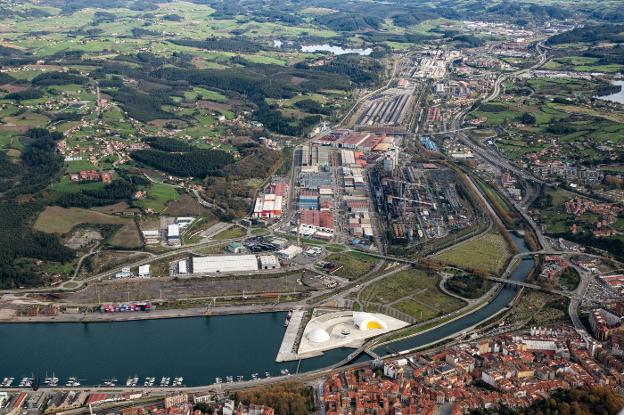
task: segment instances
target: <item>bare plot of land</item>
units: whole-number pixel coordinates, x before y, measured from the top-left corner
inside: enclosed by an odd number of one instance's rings
[[[155,278],[114,281],[107,281],[97,284],[91,284],[87,288],[76,293],[68,293],[63,295],[63,299],[69,302],[81,304],[93,304],[98,303],[98,295],[101,302],[120,302],[130,300],[152,300],[161,298],[170,299],[191,298],[234,295],[262,293],[291,292],[298,292],[307,291],[306,287],[299,284],[296,279],[301,278],[301,273],[276,276],[271,278],[258,275],[250,277],[230,278]]]

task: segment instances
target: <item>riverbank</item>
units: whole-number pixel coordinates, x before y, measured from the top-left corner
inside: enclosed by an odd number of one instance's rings
[[[62,313],[55,316],[12,316],[9,318],[0,319],[0,323],[22,324],[25,323],[98,323],[125,322],[179,318],[220,316],[261,313],[282,312],[291,310],[294,305],[289,303],[277,305],[262,305],[234,306],[210,308],[203,307],[180,309],[171,309],[155,310],[148,312],[106,313]]]

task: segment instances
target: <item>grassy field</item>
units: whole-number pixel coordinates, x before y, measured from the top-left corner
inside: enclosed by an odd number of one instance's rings
[[[118,248],[129,249],[141,248],[143,244],[140,232],[136,224],[133,220],[128,220],[125,225],[118,230],[110,239],[108,242],[110,245]]]
[[[218,233],[211,238],[213,240],[218,241],[241,237],[247,235],[247,230],[239,226],[234,226]]]
[[[96,211],[78,208],[64,208],[56,206],[49,206],[40,214],[34,225],[35,229],[43,232],[64,235],[68,234],[74,227],[85,224],[100,225],[118,225],[119,229],[113,234],[107,242],[111,246],[120,248],[129,249],[140,248],[142,245],[141,235],[133,219],[104,214]]]
[[[578,273],[572,268],[567,268],[562,274],[559,278],[559,286],[564,289],[572,290],[576,289],[580,281],[580,277]]]
[[[566,299],[562,297],[547,293],[534,291],[525,292],[514,305],[510,312],[505,315],[504,319],[505,323],[525,322],[529,324],[542,325],[567,320],[567,306]]]
[[[423,321],[455,311],[465,304],[461,301],[445,294],[438,288],[439,276],[429,274],[423,270],[417,269],[408,269],[376,282],[365,288],[359,297],[366,305],[366,309],[381,309],[385,306],[395,309],[412,317],[416,322]]]
[[[188,244],[197,243],[201,241],[200,233],[204,230],[208,229],[219,221],[214,215],[209,217],[203,217],[195,221],[186,229],[182,235],[182,244]]]
[[[155,212],[158,213],[164,210],[169,202],[178,200],[180,196],[176,188],[170,185],[161,183],[152,183],[150,187],[146,190],[147,196],[141,199],[135,200],[133,204],[143,209],[151,209]]]
[[[497,231],[491,231],[485,235],[462,244],[440,254],[435,256],[436,259],[446,264],[463,268],[477,270],[481,270],[496,274],[500,274],[503,270],[505,265],[511,254],[504,238]]]
[[[64,208],[56,206],[47,207],[40,215],[35,223],[35,229],[47,233],[66,234],[74,227],[81,224],[102,224],[125,225],[132,220],[85,209],[77,208]]]
[[[344,254],[334,253],[325,258],[326,260],[340,267],[332,274],[352,280],[358,279],[373,269],[379,261],[379,259],[359,252],[351,251]]]

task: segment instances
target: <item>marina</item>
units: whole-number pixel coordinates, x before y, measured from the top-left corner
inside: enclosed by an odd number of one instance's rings
[[[129,372],[134,373],[129,380],[138,386],[139,380],[160,373],[173,373],[178,377],[162,376],[159,386],[193,386],[211,384],[218,378],[232,383],[237,379],[252,379],[252,374],[265,373],[265,377],[310,371],[332,365],[348,356],[354,349],[345,347],[324,351],[322,355],[303,360],[276,363],[276,351],[289,349],[290,340],[283,346],[285,312],[120,322],[92,323],[60,323],[0,324],[0,355],[14,357],[3,363],[1,376],[5,376],[0,387],[15,387],[25,373],[32,373],[35,378],[54,371],[57,385],[63,385],[72,378],[81,385],[90,386],[105,385],[103,379],[116,384],[112,380]],[[380,346],[372,351],[381,356],[404,350],[425,346],[445,338],[456,336],[505,309],[513,299],[517,292],[514,288],[504,287],[492,301],[480,309],[421,334]],[[525,258],[513,272],[510,279],[524,281],[534,264],[533,258]],[[290,338],[295,342],[299,325],[296,309],[292,314],[287,330],[292,330]],[[515,237],[515,241],[520,251],[526,251],[523,240]],[[184,345],[185,354],[179,353],[181,341]],[[43,382],[42,387],[51,387],[53,384]],[[363,354],[356,361],[369,359]],[[140,347],[127,347],[128,344],[144,345]],[[33,343],[32,338],[41,340]]]

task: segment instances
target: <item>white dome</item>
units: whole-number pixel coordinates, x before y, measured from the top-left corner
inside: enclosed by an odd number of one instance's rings
[[[309,332],[307,335],[308,340],[309,340],[314,343],[322,343],[326,342],[330,340],[330,337],[328,333],[324,329],[320,328],[316,328]]]
[[[369,313],[361,312],[354,312],[353,317],[354,323],[356,327],[363,331],[373,329],[387,329],[387,324],[375,315]]]

